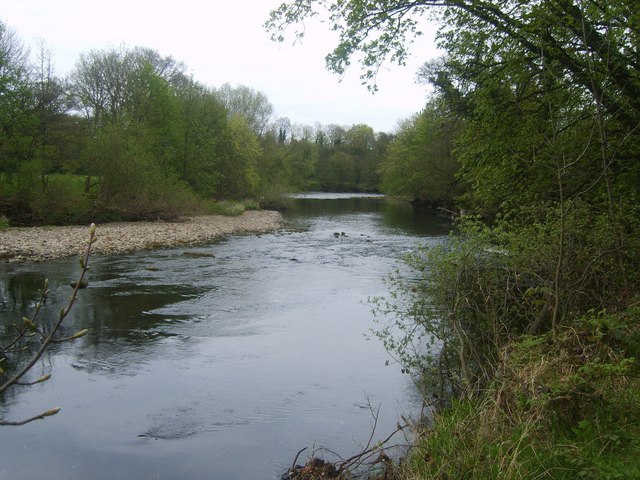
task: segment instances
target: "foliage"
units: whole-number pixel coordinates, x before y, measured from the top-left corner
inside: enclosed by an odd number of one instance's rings
[[[29,223],[42,224],[65,224],[82,219],[88,220],[91,204],[90,198],[84,193],[84,178],[77,176],[58,174],[47,175],[47,189],[34,189],[29,191],[30,216]]]
[[[458,225],[459,231],[453,234],[448,241],[431,247],[423,247],[405,256],[404,263],[408,269],[398,269],[388,277],[390,296],[371,299],[375,313],[382,313],[386,323],[374,333],[405,368],[418,373],[424,388],[440,400],[455,393],[471,396],[491,378],[499,349],[515,335],[525,331],[530,321],[530,313],[526,307],[524,292],[527,288],[513,268],[512,257],[507,252],[508,237],[504,232],[487,228],[475,219],[467,218]]]
[[[103,129],[101,135],[97,136],[92,145],[93,153],[99,188],[94,200],[99,212],[103,212],[120,219],[155,219],[159,217],[174,218],[196,203],[195,196],[173,175],[165,175],[161,168],[139,143],[139,137],[133,136],[119,127],[115,126]]]
[[[450,38],[466,41],[466,52],[472,57],[483,50],[496,52],[514,45],[523,50],[525,65],[530,55],[548,59],[561,65],[570,79],[581,85],[595,96],[600,96],[611,112],[617,111],[616,106],[628,111],[639,108],[638,71],[635,67],[634,53],[638,45],[638,18],[632,0],[620,0],[603,5],[594,1],[578,2],[570,0],[537,0],[529,2],[502,0],[490,2],[478,0],[422,0],[417,2],[348,0],[344,1],[323,1],[293,0],[272,11],[265,26],[272,34],[272,39],[283,41],[287,28],[293,25],[302,25],[294,34],[299,38],[304,36],[304,19],[321,15],[339,35],[338,44],[327,57],[327,67],[340,75],[348,67],[356,54],[362,54],[358,60],[364,69],[362,76],[375,90],[376,72],[386,60],[402,64],[407,58],[412,40],[421,35],[420,19],[428,14],[439,15],[449,28],[446,33]],[[473,44],[473,35],[480,35],[484,41]],[[589,75],[590,70],[598,73],[595,79]],[[480,61],[476,66],[482,68]]]
[[[228,83],[215,90],[215,94],[225,106],[231,116],[238,115],[244,118],[248,126],[256,135],[261,136],[266,132],[273,112],[273,107],[264,93],[256,91],[249,87],[241,85],[236,87],[231,87]]]
[[[453,152],[453,144],[458,128],[456,118],[444,110],[443,103],[434,98],[422,112],[401,124],[394,139],[390,144],[380,168],[382,179],[381,189],[386,193],[403,197],[433,206],[452,207],[456,198],[462,190],[456,177],[459,167],[457,159]]]
[[[545,333],[560,325],[571,325],[575,318],[594,309],[621,309],[629,302],[624,278],[636,280],[630,269],[625,276],[619,274],[615,237],[606,212],[595,218],[587,207],[574,207],[564,218],[564,229],[568,232],[561,245],[558,236],[560,216],[555,205],[543,204],[523,209],[524,224],[514,229],[514,222],[502,221],[493,227],[486,226],[477,218],[466,216],[461,219],[447,241],[439,245],[422,247],[404,258],[404,266],[389,276],[390,296],[372,299],[375,312],[391,319],[374,332],[404,367],[419,373],[429,384],[428,390],[435,391],[440,398],[452,392],[472,397],[492,380],[500,360],[499,351],[520,335]],[[623,242],[635,246],[635,233],[629,231]]]
[[[50,51],[41,41],[35,64],[15,32],[0,22],[0,151],[0,213],[15,224],[70,223],[97,220],[170,218],[194,212],[199,204],[210,200],[276,198],[283,192],[312,188],[378,190],[377,170],[381,157],[374,131],[366,125],[343,127],[292,125],[288,119],[272,119],[273,109],[265,94],[243,85],[210,88],[189,77],[185,64],[148,48],[124,46],[82,53],[70,75],[65,80],[55,76]],[[346,179],[343,162],[324,161],[336,154],[350,165]],[[85,178],[82,190],[77,189],[77,177]],[[332,143],[319,142],[320,137],[332,138]],[[329,169],[339,168],[338,175]]]
[[[220,157],[216,159],[216,170],[217,178],[214,183],[215,193],[216,198],[240,198],[255,195],[259,181],[256,168],[258,159],[261,154],[260,144],[242,116],[236,115],[231,118],[228,125],[228,137],[221,148]]]
[[[331,29],[339,33],[339,43],[326,58],[327,68],[341,75],[351,63],[351,57],[357,53],[363,54],[360,60],[365,69],[361,77],[364,82],[368,82],[371,89],[376,90],[375,79],[378,70],[386,58],[399,64],[403,64],[408,56],[407,43],[420,34],[418,21],[412,14],[419,15],[425,11],[424,4],[431,2],[367,2],[360,0],[326,2],[322,1],[294,0],[272,11],[265,27],[272,32],[272,40],[283,41],[286,28],[293,24],[302,24],[301,28],[295,31],[295,37],[299,39],[304,36],[304,19],[311,17],[321,15],[327,18]]]
[[[202,208],[204,213],[214,215],[236,216],[240,215],[246,211],[256,209],[253,202],[247,201],[246,202],[227,200],[221,201],[209,201],[204,204]]]
[[[640,452],[640,391],[638,358],[640,337],[638,311],[636,307],[618,315],[590,313],[571,328],[563,328],[555,341],[551,335],[528,337],[503,348],[498,373],[486,396],[480,399],[454,402],[451,407],[436,414],[433,425],[425,430],[410,457],[404,479],[461,477],[518,479],[525,478],[592,478],[597,479],[636,478],[640,473],[637,457]]]

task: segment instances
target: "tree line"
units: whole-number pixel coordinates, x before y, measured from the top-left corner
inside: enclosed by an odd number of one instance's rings
[[[14,224],[83,222],[122,219],[173,218],[184,213],[206,210],[214,201],[272,198],[283,192],[314,189],[338,191],[377,191],[379,187],[379,165],[392,136],[375,132],[369,125],[298,125],[285,118],[275,118],[273,107],[264,93],[247,86],[208,87],[192,77],[183,63],[148,48],[139,47],[89,51],[80,55],[73,70],[64,79],[56,75],[50,51],[41,41],[33,60],[15,31],[0,22],[0,212]]]

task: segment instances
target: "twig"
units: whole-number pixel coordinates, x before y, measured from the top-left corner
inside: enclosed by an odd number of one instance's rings
[[[36,420],[43,419],[49,416],[51,416],[56,414],[60,411],[60,407],[56,407],[40,414],[25,420],[17,421],[6,421],[0,420],[0,426],[21,426]]]
[[[86,250],[80,261],[81,273],[66,306],[60,310],[58,319],[50,330],[47,335],[35,326],[34,321],[46,301],[49,291],[46,279],[41,294],[41,298],[37,305],[36,311],[31,320],[24,318],[25,327],[19,330],[17,338],[10,344],[11,348],[19,339],[24,337],[27,330],[36,330],[42,337],[42,344],[23,367],[0,387],[0,394],[12,386],[28,386],[47,381],[52,375],[47,374],[32,382],[21,381],[22,377],[33,368],[51,343],[57,343],[76,339],[85,335],[88,330],[84,329],[71,336],[59,339],[54,337],[62,323],[68,315],[76,299],[86,274],[89,269],[88,262],[92,246],[95,241],[95,224],[91,224]],[[57,414],[61,409],[57,407],[27,419],[18,421],[10,421],[0,420],[0,426],[19,426]]]
[[[0,394],[16,383],[33,367],[43,354],[47,348],[54,340],[54,336],[62,323],[69,313],[77,297],[78,290],[88,270],[88,261],[92,245],[95,241],[95,225],[92,224],[86,250],[84,255],[80,262],[82,269],[79,279],[71,295],[65,308],[61,309],[58,319],[46,337],[37,351],[22,369],[0,387]]]
[[[300,454],[306,450],[307,450],[308,447],[305,447],[298,451],[295,457],[291,467],[291,471],[295,470],[298,458],[299,458]]]

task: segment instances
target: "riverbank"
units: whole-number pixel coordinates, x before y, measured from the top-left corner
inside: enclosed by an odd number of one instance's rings
[[[94,254],[110,255],[157,248],[201,244],[210,242],[222,236],[233,234],[263,233],[276,230],[283,225],[283,217],[279,212],[269,211],[247,211],[237,216],[228,216],[216,215],[189,217],[177,222],[122,222],[98,224],[96,234],[97,240],[93,248]],[[85,240],[88,236],[88,226],[48,226],[46,227],[19,227],[0,230],[0,262],[44,261],[61,257],[79,255],[85,248]]]

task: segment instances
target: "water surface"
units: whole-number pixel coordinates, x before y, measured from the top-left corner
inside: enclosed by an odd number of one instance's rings
[[[324,446],[349,456],[365,444],[371,431],[372,418],[367,402],[380,409],[377,438],[383,438],[394,430],[399,414],[412,415],[418,401],[409,378],[396,366],[384,367],[388,356],[379,342],[365,336],[375,326],[366,298],[386,293],[382,279],[396,264],[396,260],[419,243],[437,242],[450,228],[444,219],[415,214],[408,205],[374,197],[335,195],[304,195],[294,199],[287,217],[290,226],[281,232],[258,236],[230,236],[212,245],[93,258],[89,284],[63,327],[66,334],[88,327],[91,332],[79,341],[54,346],[36,366],[33,377],[50,372],[54,378],[43,384],[12,391],[0,403],[0,413],[8,419],[21,419],[55,406],[63,407],[59,415],[21,427],[0,429],[0,478],[61,480],[168,479],[277,479],[301,447]],[[47,311],[52,318],[71,292],[69,284],[79,272],[78,259],[63,259],[42,264],[0,265],[0,326],[6,331],[32,310],[44,277],[48,277],[52,292]]]

